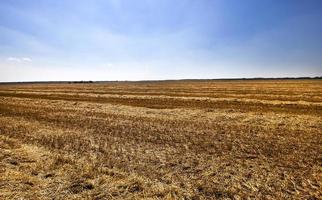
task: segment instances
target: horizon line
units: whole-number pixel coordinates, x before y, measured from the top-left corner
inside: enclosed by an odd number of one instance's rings
[[[67,83],[71,84],[76,83],[102,83],[107,82],[105,83],[112,82],[156,82],[177,81],[227,81],[250,80],[286,80],[290,79],[295,80],[303,80],[307,79],[311,80],[318,79],[322,79],[322,76],[304,76],[302,77],[261,77],[241,78],[223,78],[203,79],[195,79],[191,78],[185,79],[152,79],[132,80],[96,80],[98,81],[92,80],[74,80],[54,81],[3,81],[5,82],[0,81],[0,84],[35,84],[40,83],[38,84],[53,83]]]

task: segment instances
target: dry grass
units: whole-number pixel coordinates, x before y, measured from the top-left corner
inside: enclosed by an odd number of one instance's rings
[[[245,199],[249,198],[262,199],[322,199],[322,119],[322,80],[263,80],[261,81],[176,81],[154,82],[123,82],[92,84],[34,84],[0,85],[0,199]]]

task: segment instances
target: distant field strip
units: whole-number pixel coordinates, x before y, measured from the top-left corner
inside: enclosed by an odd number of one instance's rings
[[[208,108],[226,108],[237,109],[247,111],[255,111],[259,109],[270,111],[294,112],[296,113],[308,111],[322,116],[322,102],[310,102],[301,100],[295,101],[269,100],[263,100],[252,98],[251,99],[245,98],[238,99],[236,98],[229,98],[189,97],[178,97],[156,96],[152,96],[142,95],[138,96],[132,95],[97,95],[89,94],[57,93],[41,92],[37,93],[21,92],[4,92],[0,91],[0,96],[5,97],[15,97],[24,98],[41,99],[56,100],[79,101],[102,103],[106,103],[153,108],[199,108],[203,109]]]

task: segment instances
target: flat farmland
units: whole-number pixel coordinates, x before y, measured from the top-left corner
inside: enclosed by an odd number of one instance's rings
[[[183,80],[171,81],[73,83],[0,84],[0,199],[313,199],[322,199],[322,80]]]

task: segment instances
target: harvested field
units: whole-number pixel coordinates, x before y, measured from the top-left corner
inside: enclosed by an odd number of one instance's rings
[[[248,199],[322,199],[322,80],[233,80],[229,81],[187,81],[119,82],[75,84],[0,84],[0,199]]]

